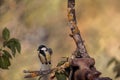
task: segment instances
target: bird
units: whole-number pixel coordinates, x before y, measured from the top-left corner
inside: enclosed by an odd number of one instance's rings
[[[40,71],[49,70],[50,70],[52,65],[51,62],[51,57],[52,53],[53,53],[51,48],[49,48],[44,45],[40,45],[37,50],[38,52],[38,56],[41,63],[40,67],[41,65],[40,70]],[[49,80],[50,75],[48,74],[49,75],[45,75],[40,79],[43,80]]]
[[[52,69],[51,68],[51,57],[52,53],[53,53],[51,48],[49,48],[44,45],[40,45],[37,50],[38,52],[38,57],[41,63],[40,66],[40,71],[44,71]],[[38,73],[37,72],[33,72],[33,73],[25,76],[25,78],[32,78],[38,76]],[[40,75],[40,80],[49,80],[49,76],[51,75],[48,74],[41,77]]]
[[[53,53],[51,48],[48,48],[44,45],[40,45],[37,50],[38,52],[38,56],[42,64],[47,64],[45,65],[50,64],[51,64],[51,57],[52,53]]]

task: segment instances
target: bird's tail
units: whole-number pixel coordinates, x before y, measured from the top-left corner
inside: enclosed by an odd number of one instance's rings
[[[50,70],[51,69],[51,65],[49,64],[42,64],[41,67],[41,69],[39,69],[44,71],[45,70]],[[43,75],[40,80],[49,80],[49,74],[45,75]]]

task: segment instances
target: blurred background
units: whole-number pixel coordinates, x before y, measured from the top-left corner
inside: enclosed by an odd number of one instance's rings
[[[37,54],[37,49],[40,44],[44,44],[52,48],[54,53],[52,58],[53,66],[53,67],[57,65],[57,62],[61,60],[61,57],[66,57],[71,55],[71,54],[75,49],[75,45],[73,39],[69,37],[70,31],[70,30],[67,24],[68,23],[67,18],[67,0],[0,0],[0,32],[2,33],[3,28],[6,27],[10,30],[12,36],[19,39],[21,43],[22,47],[22,51],[21,54],[17,54],[16,57],[11,60],[12,64],[9,68],[9,70],[4,70],[0,69],[0,80],[37,80],[37,78],[29,79],[24,79],[24,75],[23,70],[39,70],[40,68],[39,60]],[[95,65],[98,70],[102,72],[102,76],[108,76],[114,80],[119,80],[120,78],[115,79],[114,76],[115,78],[116,73],[112,71],[115,64],[113,64],[108,67],[107,66],[108,61],[113,57],[120,61],[120,33],[119,35],[120,29],[120,0],[76,0],[76,15],[79,28],[81,32],[82,38],[84,39],[88,52],[91,57],[95,58],[96,62],[96,65]],[[2,39],[0,34],[0,45],[2,40]]]

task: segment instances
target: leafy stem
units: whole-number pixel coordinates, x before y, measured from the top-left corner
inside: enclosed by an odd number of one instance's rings
[[[18,39],[14,38],[11,38],[10,35],[10,31],[6,28],[4,28],[2,32],[2,37],[4,41],[3,40],[3,44],[0,49],[0,68],[5,69],[9,69],[7,68],[11,65],[10,60],[11,58],[12,60],[12,56],[14,56],[14,58],[17,52],[20,53],[21,51],[21,45]],[[10,51],[7,50],[9,49]],[[8,49],[6,49],[7,47]]]

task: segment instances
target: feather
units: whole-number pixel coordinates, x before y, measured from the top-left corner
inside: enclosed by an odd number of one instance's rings
[[[42,54],[38,54],[38,56],[40,60],[41,63],[43,64],[47,63],[46,59],[45,58]]]
[[[47,64],[51,64],[51,56],[49,52],[47,50],[46,53]]]

